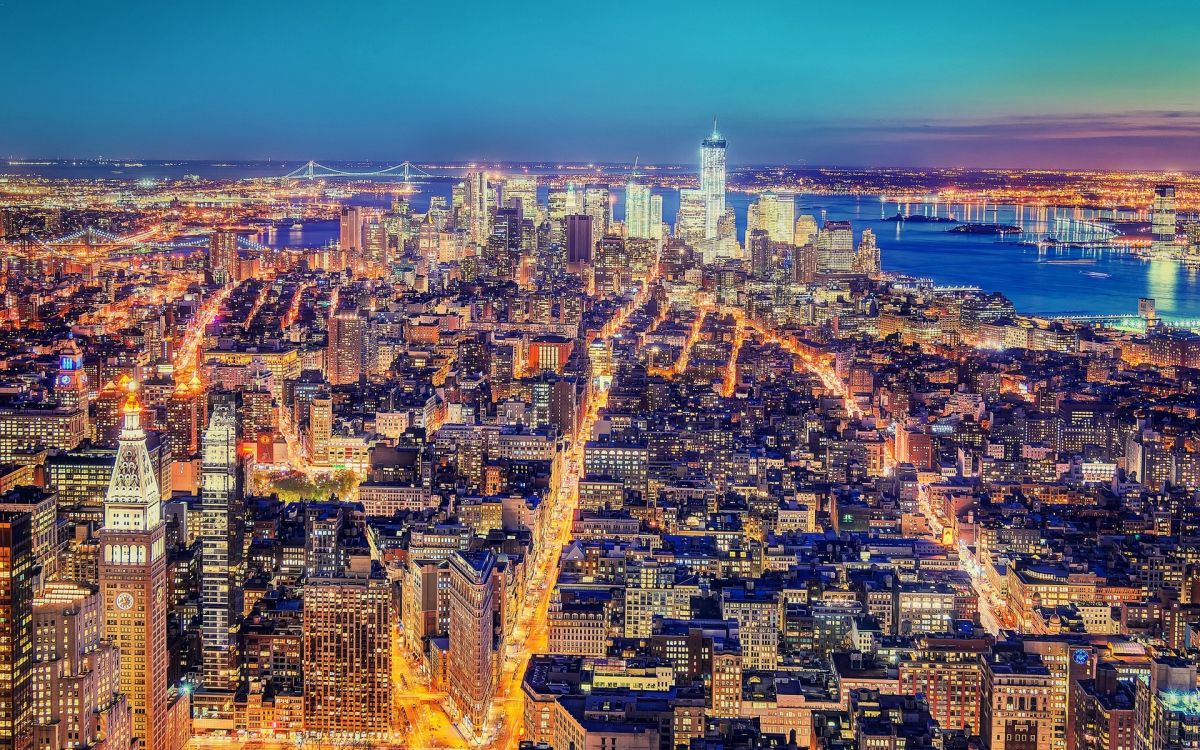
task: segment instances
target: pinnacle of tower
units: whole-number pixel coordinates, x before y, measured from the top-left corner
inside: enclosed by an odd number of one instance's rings
[[[146,434],[141,425],[142,405],[137,395],[137,384],[132,379],[124,378],[122,384],[128,393],[122,408],[124,419],[123,428],[119,437],[119,446],[105,501],[105,526],[109,528],[147,530],[160,522],[160,494],[157,476],[147,448]]]
[[[136,388],[132,388],[128,390],[123,406],[123,412],[127,417],[131,415],[140,415],[143,407],[137,395]]]

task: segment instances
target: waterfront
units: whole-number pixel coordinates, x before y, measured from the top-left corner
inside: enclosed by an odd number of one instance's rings
[[[863,229],[871,229],[879,239],[885,271],[932,279],[940,285],[972,285],[1006,294],[1022,313],[1045,315],[1103,315],[1136,313],[1139,297],[1155,297],[1159,312],[1166,320],[1200,320],[1200,270],[1172,261],[1148,261],[1126,250],[1119,241],[1106,248],[1064,246],[1039,248],[991,235],[951,232],[956,223],[888,221],[894,214],[956,216],[972,222],[1022,225],[1033,236],[1051,233],[1056,209],[1043,207],[981,206],[883,202],[879,196],[802,194],[797,198],[797,214],[810,214],[821,220],[852,220],[857,240]],[[314,247],[337,239],[337,221],[308,222],[301,231],[279,228],[269,242],[276,246]],[[411,199],[415,210],[424,211],[435,194],[449,199],[450,184],[439,181],[425,184]],[[739,238],[744,234],[747,207],[754,197],[748,193],[730,192],[728,198],[736,213]],[[672,223],[679,204],[676,191],[658,191],[663,195],[665,221]],[[372,193],[355,196],[354,202],[384,207],[386,199]],[[624,212],[622,191],[614,190],[614,215],[620,220]],[[1085,264],[1063,264],[1046,261],[1088,260]],[[1059,216],[1076,215],[1076,210],[1059,209]]]

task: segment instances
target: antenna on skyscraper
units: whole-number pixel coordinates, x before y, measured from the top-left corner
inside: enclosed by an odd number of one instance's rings
[[[715,139],[718,135],[717,126],[717,117],[714,113],[713,120],[713,136]]]
[[[639,176],[638,171],[638,166],[640,158],[640,152],[635,155],[635,159],[631,173],[631,179],[635,179]]]

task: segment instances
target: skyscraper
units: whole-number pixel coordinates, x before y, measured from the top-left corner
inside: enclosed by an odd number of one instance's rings
[[[516,280],[522,257],[522,234],[520,212],[518,208],[506,207],[497,210],[492,218],[491,226],[492,230],[488,240],[485,258],[487,262],[486,274],[509,280]]]
[[[238,279],[238,272],[239,256],[236,232],[227,230],[215,230],[209,238],[209,268],[214,281],[219,284],[235,283]]]
[[[537,182],[535,178],[529,177],[512,177],[505,180],[502,193],[504,207],[517,208],[523,221],[530,220],[537,223],[538,215]]]
[[[20,749],[31,747],[34,657],[33,599],[34,595],[34,564],[32,518],[30,513],[23,511],[0,510],[0,747]]]
[[[1156,253],[1168,253],[1175,250],[1176,232],[1176,209],[1175,186],[1170,184],[1162,184],[1155,186],[1154,197],[1151,208],[1151,229],[1152,251]]]
[[[815,246],[817,254],[817,271],[823,273],[853,271],[856,255],[853,243],[853,231],[849,222],[841,221],[827,221],[815,240]]]
[[[478,734],[484,727],[495,688],[495,661],[493,607],[495,556],[491,551],[455,552],[449,559],[450,575],[450,602],[448,679],[451,704],[464,719],[468,720],[473,732]]]
[[[680,200],[675,229],[675,236],[692,246],[705,239],[706,223],[707,219],[705,197],[703,189],[693,189],[683,188],[678,191]]]
[[[791,243],[794,238],[796,215],[795,193],[788,191],[769,191],[761,194],[748,210],[747,223],[747,232],[759,229],[766,231],[773,242]]]
[[[469,241],[477,246],[483,246],[487,241],[490,234],[490,223],[491,213],[488,198],[489,193],[487,175],[483,172],[472,172],[467,175],[464,186],[463,210],[464,214],[462,226],[467,230]]]
[[[53,582],[33,601],[33,612],[37,665],[34,680],[33,720],[35,748],[87,747],[108,750],[130,748],[132,718],[126,696],[119,691],[119,651],[105,636],[101,594],[95,586],[79,583]]]
[[[202,506],[201,527],[201,606],[202,623],[201,640],[203,664],[202,681],[205,691],[232,691],[237,685],[236,649],[230,631],[231,621],[241,611],[238,574],[242,552],[240,487],[238,465],[237,421],[233,393],[215,394],[213,411],[203,437],[200,490]]]
[[[818,231],[818,226],[815,217],[806,214],[800,216],[796,219],[793,236],[791,243],[799,247],[810,244]]]
[[[131,384],[122,410],[123,422],[115,464],[104,504],[104,525],[100,532],[101,555],[99,576],[108,633],[120,650],[120,685],[133,710],[133,736],[140,739],[145,750],[164,750],[167,746],[165,732],[167,701],[166,561],[165,526],[161,516],[161,501],[158,482],[147,446],[147,436],[141,425],[142,406]]]
[[[364,557],[362,569],[354,567],[339,576],[307,578],[303,593],[303,699],[306,730],[326,734],[382,739],[390,733],[392,712],[391,639],[393,621],[391,588],[380,567]]]
[[[590,262],[592,256],[594,232],[593,218],[585,213],[566,216],[566,242],[568,263],[576,266]]]
[[[69,408],[81,407],[85,414],[88,410],[88,378],[83,368],[82,357],[73,341],[68,343],[59,353],[59,366],[54,388],[55,396],[59,403]]]
[[[588,186],[584,192],[584,213],[592,217],[593,235],[597,237],[601,237],[608,233],[609,229],[611,208],[608,188],[601,186]]]
[[[363,248],[360,266],[354,270],[372,278],[376,278],[386,275],[389,260],[388,245],[388,234],[379,214],[374,214],[363,224],[362,241]]]
[[[626,236],[634,238],[651,238],[651,191],[649,187],[631,181],[626,185],[625,202],[625,230]]]
[[[327,344],[326,363],[329,382],[334,385],[357,383],[364,370],[365,353],[366,320],[364,314],[353,304],[341,305],[336,312],[330,316],[327,328]]]
[[[881,268],[881,261],[879,248],[873,231],[869,229],[864,229],[861,236],[855,259],[855,271],[872,276],[879,275]]]
[[[363,217],[361,209],[356,206],[345,206],[341,209],[339,228],[339,247],[346,264],[353,267],[360,256],[362,247]]]
[[[752,276],[759,279],[766,278],[771,272],[771,243],[769,233],[764,229],[757,228],[748,231],[746,242],[751,261],[750,267]]]
[[[718,239],[718,224],[725,213],[726,187],[726,142],[716,129],[716,122],[714,117],[713,133],[701,142],[700,187],[704,202],[704,239]]]

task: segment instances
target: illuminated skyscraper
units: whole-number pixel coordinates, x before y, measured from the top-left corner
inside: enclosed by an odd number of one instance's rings
[[[680,201],[675,228],[675,236],[692,246],[705,239],[706,213],[705,196],[703,190],[682,188],[679,192]]]
[[[359,257],[362,247],[363,217],[361,209],[356,206],[345,206],[341,209],[339,228],[339,246],[347,263],[353,265],[355,259]]]
[[[625,232],[627,237],[636,238],[650,238],[652,217],[651,202],[652,193],[649,187],[631,181],[626,185],[625,202]]]
[[[548,218],[552,221],[563,221],[566,216],[583,213],[583,207],[582,194],[576,190],[573,184],[568,184],[566,189],[553,189],[548,192]]]
[[[512,177],[505,180],[502,193],[504,207],[518,208],[522,220],[530,220],[537,223],[538,217],[537,182],[535,178],[529,177]]]
[[[388,273],[387,265],[389,261],[388,244],[388,234],[380,216],[374,215],[363,224],[362,241],[363,246],[361,266],[355,270],[375,279]]]
[[[469,722],[472,732],[479,734],[484,727],[495,689],[496,652],[494,646],[493,608],[495,557],[490,551],[456,552],[449,558],[450,576],[450,602],[448,679],[450,700],[456,712]]]
[[[147,436],[141,425],[142,406],[131,386],[122,409],[123,422],[116,461],[104,503],[104,527],[100,530],[101,555],[99,576],[108,635],[121,650],[120,685],[133,710],[133,736],[140,739],[145,750],[163,750],[168,747],[165,731],[167,700],[166,567],[165,525],[161,516],[161,499],[158,482],[147,446]]]
[[[839,221],[827,221],[816,237],[815,244],[817,255],[817,269],[820,273],[853,271],[856,255],[853,243],[853,231],[849,222]]]
[[[491,212],[488,198],[489,194],[489,188],[486,172],[472,172],[467,175],[464,185],[463,208],[464,213],[462,226],[467,230],[469,241],[480,247],[486,244],[490,233],[490,224]]]
[[[209,240],[209,269],[214,280],[219,284],[235,283],[238,279],[238,273],[239,255],[236,231],[218,230],[212,233]]]
[[[33,620],[34,570],[32,515],[23,511],[0,510],[0,746],[20,750],[31,746],[34,665],[35,661]]]
[[[794,238],[796,215],[795,193],[788,191],[775,192],[769,191],[762,194],[749,208],[747,218],[747,232],[759,229],[766,231],[773,242],[791,243]]]
[[[795,220],[794,234],[791,243],[799,247],[810,244],[815,237],[818,231],[818,226],[815,218],[811,215],[801,215]]]
[[[1155,187],[1153,200],[1151,208],[1151,220],[1152,250],[1156,253],[1169,253],[1175,250],[1176,234],[1176,210],[1175,185],[1161,184]]]
[[[200,485],[202,508],[201,533],[202,550],[201,567],[201,606],[202,624],[201,639],[203,663],[202,680],[205,691],[232,691],[237,685],[236,649],[230,631],[231,622],[241,610],[238,575],[242,553],[241,516],[241,492],[238,467],[237,420],[233,393],[214,394],[215,403],[203,439]]]
[[[492,230],[488,240],[485,256],[487,263],[485,274],[508,280],[516,280],[522,257],[522,234],[520,212],[518,208],[506,207],[497,210],[492,218],[491,225]]]
[[[881,268],[880,251],[874,233],[869,229],[864,229],[861,236],[855,259],[855,271],[872,276],[879,275]]]
[[[82,357],[73,341],[68,343],[59,353],[59,367],[55,382],[54,390],[56,399],[60,404],[70,408],[80,406],[86,415],[88,408],[88,378],[83,368]]]
[[[37,669],[35,673],[33,713],[35,748],[89,747],[98,750],[126,750],[130,747],[132,718],[127,699],[120,691],[119,651],[105,636],[101,594],[95,586],[78,583],[56,582],[51,584],[33,601],[33,612]]]
[[[593,236],[601,237],[608,233],[609,229],[611,208],[610,207],[609,192],[607,188],[602,186],[590,186],[584,190],[584,213],[592,217]]]
[[[356,383],[364,372],[365,356],[366,317],[355,305],[341,306],[329,319],[327,329],[327,345],[326,362],[328,379],[331,384],[336,385]]]
[[[716,129],[716,122],[714,117],[713,133],[702,141],[700,169],[700,188],[704,202],[704,239],[718,239],[718,225],[725,213],[726,203],[726,142]]]
[[[342,575],[328,577],[310,576],[303,587],[303,697],[305,730],[329,735],[382,739],[390,733],[392,712],[391,637],[394,620],[392,609],[392,590],[380,567],[365,556]]]

